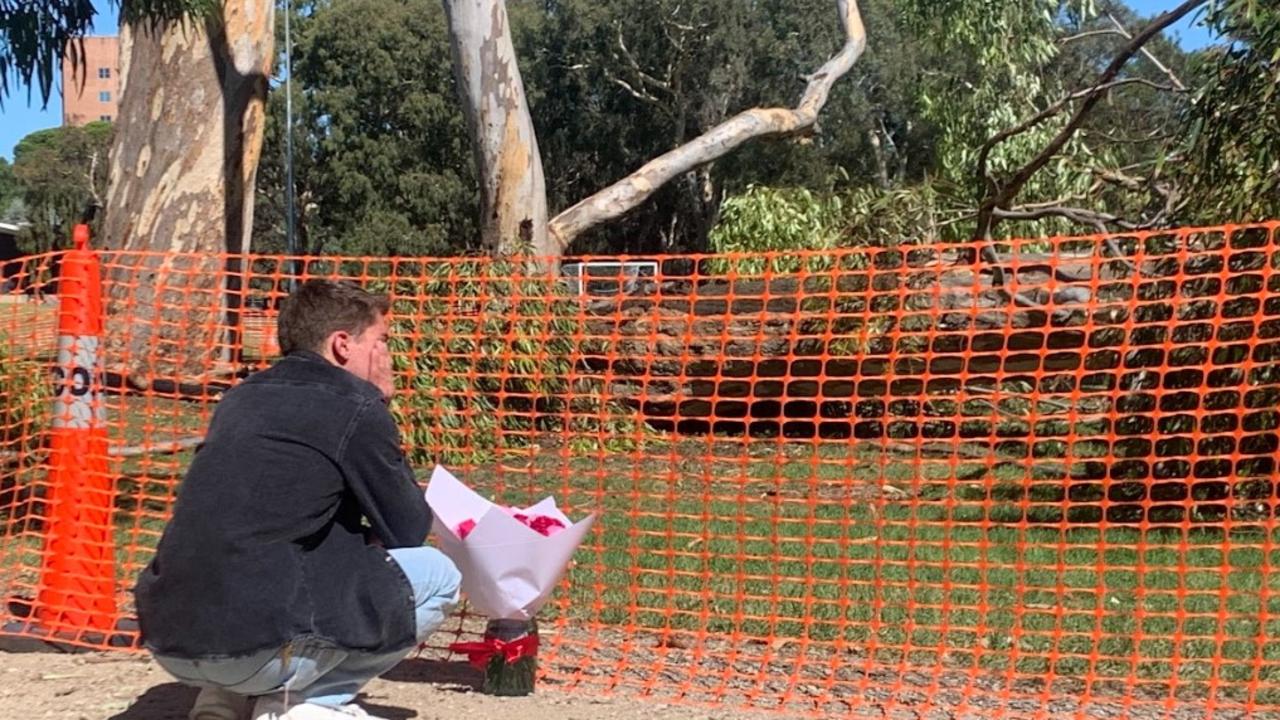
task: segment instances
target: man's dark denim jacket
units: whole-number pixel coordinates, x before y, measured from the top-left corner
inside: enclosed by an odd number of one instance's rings
[[[327,640],[342,648],[379,652],[407,649],[415,643],[414,601],[410,582],[383,548],[365,538],[374,537],[386,548],[421,546],[429,532],[432,517],[402,453],[398,430],[377,388],[311,352],[294,353],[223,394],[206,435],[180,488],[173,516],[152,559],[134,588],[144,644],[156,654],[193,659],[226,658],[282,646],[297,637],[309,636]]]

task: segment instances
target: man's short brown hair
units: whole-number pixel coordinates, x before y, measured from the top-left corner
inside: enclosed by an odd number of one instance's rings
[[[356,337],[390,310],[390,302],[388,296],[370,293],[352,282],[312,279],[302,284],[283,302],[278,319],[278,342],[283,355],[302,350],[323,353],[325,340],[333,333],[343,331]]]

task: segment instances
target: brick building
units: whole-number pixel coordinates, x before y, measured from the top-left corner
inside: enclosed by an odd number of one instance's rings
[[[83,38],[84,62],[76,69],[69,56],[63,60],[62,71],[63,125],[83,125],[96,120],[114,120],[117,114],[121,80],[120,76],[119,39],[115,35]]]

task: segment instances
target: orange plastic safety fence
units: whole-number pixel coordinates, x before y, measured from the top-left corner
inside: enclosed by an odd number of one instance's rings
[[[59,360],[58,271],[69,252],[26,259],[0,303],[0,581],[9,601],[8,636],[91,647],[134,646],[130,587],[160,536],[186,466],[221,392],[275,357],[274,310],[294,277],[345,276],[392,295],[398,393],[394,404],[412,459],[425,475],[436,461],[495,498],[515,505],[553,494],[570,515],[603,513],[541,618],[543,682],[689,702],[855,717],[1240,717],[1280,711],[1280,587],[1270,571],[1277,557],[1277,453],[1280,448],[1280,224],[998,242],[996,264],[968,245],[904,245],[813,253],[591,259],[565,266],[554,281],[521,260],[220,257],[101,252],[105,328],[98,343],[78,337]],[[98,462],[85,466],[107,483],[73,481],[56,466],[57,419],[80,390],[107,431]],[[479,627],[464,608],[424,652],[444,658],[447,645]],[[75,363],[95,348],[97,368],[74,378]]]

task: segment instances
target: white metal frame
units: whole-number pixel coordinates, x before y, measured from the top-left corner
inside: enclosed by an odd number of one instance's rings
[[[607,281],[611,280],[616,281],[622,276],[620,294],[628,294],[634,291],[637,281],[642,277],[656,278],[659,270],[657,261],[647,260],[621,260],[617,261],[599,260],[591,261],[565,263],[562,267],[562,274],[569,283],[576,295],[582,296],[587,295],[587,283],[592,277],[589,269],[598,268],[613,268],[614,272],[595,276],[600,280]]]

